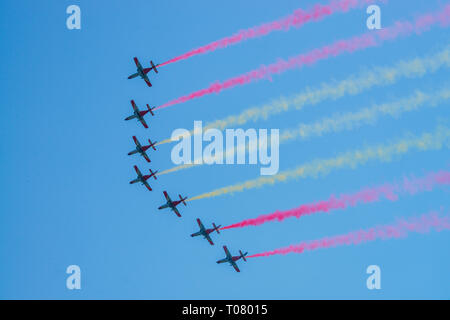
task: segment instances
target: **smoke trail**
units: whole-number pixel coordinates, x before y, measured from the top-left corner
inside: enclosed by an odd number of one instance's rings
[[[435,173],[431,173],[419,178],[404,178],[403,183],[390,183],[375,187],[367,187],[355,193],[349,194],[342,194],[338,197],[331,195],[329,199],[299,206],[299,207],[283,211],[276,211],[272,213],[258,216],[252,219],[248,219],[221,228],[221,230],[261,225],[265,223],[276,221],[280,222],[288,218],[294,217],[299,218],[303,216],[310,215],[321,212],[329,212],[333,210],[340,210],[355,206],[359,204],[366,204],[380,201],[383,198],[393,201],[397,201],[399,196],[403,194],[408,194],[413,195],[420,192],[428,191],[432,191],[434,187],[444,185],[446,186],[450,184],[450,171],[440,171]]]
[[[300,138],[304,140],[314,136],[321,136],[327,133],[336,133],[345,130],[352,130],[366,124],[375,124],[379,116],[388,115],[394,117],[399,117],[402,113],[416,111],[423,107],[435,107],[438,103],[450,99],[450,88],[446,87],[438,91],[427,93],[417,90],[412,96],[391,102],[373,106],[369,108],[364,108],[357,112],[352,112],[341,114],[337,114],[332,116],[310,124],[301,123],[297,128],[283,130],[280,134],[279,143],[285,143],[291,140]],[[222,153],[218,153],[218,157],[224,157],[241,152],[257,152],[258,146],[265,145],[266,141],[261,140],[250,149],[248,144],[235,146],[229,148]],[[162,171],[159,175],[171,173],[201,165],[205,163],[213,163],[215,159],[203,158],[203,163],[194,160],[194,163],[179,165],[170,169]]]
[[[432,150],[437,150],[446,147],[450,147],[450,129],[439,125],[433,133],[424,133],[419,137],[411,135],[394,143],[371,146],[365,148],[344,153],[333,158],[316,160],[300,166],[294,169],[285,171],[272,176],[264,176],[251,180],[217,189],[194,197],[187,200],[190,201],[208,198],[238,192],[242,192],[245,190],[262,187],[268,184],[273,184],[299,178],[312,177],[316,178],[319,174],[324,175],[329,173],[332,169],[349,168],[353,169],[371,160],[377,160],[387,162],[392,161],[393,156],[401,156],[413,150],[421,151]]]
[[[347,95],[356,95],[375,86],[380,86],[393,85],[403,78],[417,78],[422,77],[429,73],[433,73],[442,68],[450,68],[450,47],[446,47],[445,49],[435,54],[425,57],[402,61],[390,67],[377,67],[361,73],[352,75],[342,81],[323,83],[318,88],[307,88],[302,92],[289,98],[282,97],[262,106],[250,108],[245,110],[239,114],[230,116],[224,119],[214,121],[206,124],[203,129],[217,128],[221,130],[236,125],[243,125],[250,121],[266,120],[271,116],[294,109],[299,110],[308,105],[314,106],[326,100],[336,100]],[[170,138],[160,141],[157,145],[173,142]],[[191,129],[191,136],[194,132]]]
[[[157,175],[159,176],[175,172],[186,169],[201,165],[202,164],[190,163],[189,164],[185,164],[176,166],[172,168],[162,171]]]
[[[443,27],[447,26],[450,21],[450,5],[447,5],[444,10],[436,13],[431,13],[418,17],[414,23],[408,22],[397,22],[393,26],[380,30],[371,32],[349,39],[337,41],[330,45],[293,57],[288,60],[279,59],[277,62],[268,66],[264,66],[223,82],[218,82],[214,83],[207,88],[199,90],[185,96],[177,98],[157,107],[159,109],[178,104],[210,94],[214,93],[218,93],[223,90],[232,88],[239,85],[243,85],[255,81],[263,79],[270,79],[273,74],[279,74],[292,69],[314,64],[319,61],[346,53],[350,53],[379,45],[385,41],[393,40],[401,36],[406,36],[413,33],[420,34],[426,31],[432,26],[439,23]]]
[[[317,4],[306,10],[300,9],[295,10],[291,15],[278,20],[263,24],[259,26],[239,31],[231,36],[223,38],[219,40],[197,48],[180,55],[160,64],[162,66],[192,57],[201,54],[203,54],[227,47],[230,45],[234,45],[244,41],[260,37],[265,36],[275,31],[288,31],[293,27],[298,28],[309,22],[315,22],[333,14],[341,12],[345,12],[365,4],[376,2],[375,0],[331,0],[327,5]]]
[[[303,253],[306,251],[329,248],[346,245],[357,245],[363,243],[380,239],[384,240],[391,239],[405,238],[410,233],[427,233],[433,230],[438,232],[450,229],[450,216],[445,216],[441,217],[435,212],[423,215],[419,218],[400,219],[395,224],[379,226],[364,230],[355,231],[345,234],[309,241],[302,242],[295,245],[255,254],[248,256],[248,258],[265,257],[276,255],[284,255],[290,253]]]
[[[435,107],[438,103],[450,99],[450,88],[448,87],[438,91],[427,93],[417,90],[412,96],[391,102],[373,106],[368,108],[364,108],[357,112],[352,112],[341,114],[336,114],[332,116],[310,124],[301,124],[295,129],[284,130],[280,135],[280,143],[299,138],[304,139],[314,136],[321,136],[327,133],[336,133],[345,130],[352,130],[366,124],[375,124],[379,117],[387,115],[395,118],[399,117],[402,113],[416,111],[423,107]]]

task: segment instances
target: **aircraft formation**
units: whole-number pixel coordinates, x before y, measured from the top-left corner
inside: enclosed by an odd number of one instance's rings
[[[147,110],[140,110],[133,99],[131,101],[131,105],[133,109],[133,114],[124,119],[126,121],[135,119],[141,123],[145,129],[148,129],[148,125],[145,119],[146,114],[156,115],[153,111],[156,107],[151,107],[146,103]],[[157,67],[159,66],[150,61],[151,66],[144,69],[136,56],[133,59],[137,69],[135,73],[129,76],[128,79],[139,77],[145,81],[148,87],[152,87],[148,74],[152,69],[157,74],[158,72]],[[148,164],[151,162],[150,158],[147,152],[151,147],[156,152],[155,144],[158,142],[153,142],[148,138],[148,145],[142,145],[136,136],[131,136],[135,145],[133,150],[128,153],[129,156],[138,154],[144,158]],[[182,203],[186,206],[186,201],[187,197],[183,197],[179,194],[179,200],[172,200],[166,190],[163,193],[166,202],[157,208],[161,210],[169,208],[177,217],[181,218],[182,216],[177,206]],[[201,236],[205,239],[212,245],[215,245],[210,235],[215,232],[220,235],[219,229],[222,225],[216,226],[216,223],[212,223],[212,228],[206,228],[198,217],[197,222],[199,227],[199,231],[190,235],[193,237]],[[150,174],[144,175],[138,167],[137,165],[134,165],[134,169],[137,175],[135,179],[129,182],[131,184],[139,183],[146,187],[149,191],[153,191],[148,181],[152,177],[157,181],[157,171],[148,170]],[[241,259],[247,261],[245,257],[247,256],[248,252],[243,253],[240,249],[239,251],[239,255],[233,257],[227,247],[228,246],[223,246],[225,253],[225,258],[217,261],[217,264],[228,263],[238,272],[241,272],[236,262]]]

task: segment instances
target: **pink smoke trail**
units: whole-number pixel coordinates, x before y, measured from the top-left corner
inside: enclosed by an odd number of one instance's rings
[[[306,251],[310,251],[346,245],[355,245],[379,239],[385,240],[403,238],[412,232],[417,233],[427,233],[431,230],[439,231],[450,230],[450,216],[439,217],[437,213],[432,212],[417,218],[404,219],[398,220],[396,224],[390,225],[379,226],[365,230],[356,231],[341,235],[303,242],[299,244],[251,255],[247,258],[266,257],[276,255],[284,255],[290,253],[303,253]]]
[[[243,85],[263,79],[267,79],[271,80],[271,75],[280,74],[288,70],[314,64],[319,61],[346,53],[350,53],[379,45],[385,41],[393,40],[401,36],[406,36],[413,33],[420,34],[426,31],[432,26],[439,23],[443,27],[448,26],[450,19],[450,5],[446,5],[444,9],[436,13],[431,13],[420,16],[413,23],[409,22],[396,22],[393,26],[377,31],[372,31],[360,36],[356,36],[350,39],[337,41],[330,45],[325,46],[319,49],[315,49],[305,54],[301,54],[286,60],[280,59],[275,63],[266,66],[264,65],[259,68],[222,82],[216,82],[212,84],[207,88],[199,90],[184,96],[177,98],[157,107],[156,109],[161,109],[214,93],[218,93],[223,90],[232,88],[239,85]]]
[[[257,226],[269,222],[276,221],[280,222],[288,218],[294,217],[299,218],[303,216],[309,215],[321,212],[328,212],[332,210],[344,209],[350,206],[353,207],[359,204],[366,204],[379,201],[383,198],[393,201],[397,201],[400,194],[408,194],[413,195],[420,192],[428,191],[432,191],[435,186],[450,185],[450,171],[440,171],[436,173],[430,173],[423,177],[409,179],[405,177],[402,183],[386,184],[372,188],[365,188],[358,192],[351,194],[345,194],[341,195],[337,198],[332,194],[328,200],[321,201],[314,203],[301,205],[300,207],[284,211],[276,211],[272,213],[258,216],[257,218],[249,219],[227,226],[221,228],[221,230],[236,228],[241,228],[251,226]]]
[[[203,54],[243,42],[243,41],[265,36],[275,31],[287,31],[293,27],[298,28],[302,27],[306,23],[318,21],[335,13],[346,12],[359,6],[376,2],[376,0],[331,0],[327,5],[317,4],[306,10],[300,9],[296,10],[290,15],[281,19],[240,31],[230,36],[197,48],[180,55],[159,65],[162,66],[192,57],[196,55]]]

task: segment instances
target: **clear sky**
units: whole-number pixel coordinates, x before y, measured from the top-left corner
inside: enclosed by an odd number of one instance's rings
[[[342,299],[450,298],[450,232],[411,235],[406,239],[382,241],[297,254],[239,261],[240,274],[228,266],[214,263],[225,256],[221,246],[226,244],[234,255],[241,249],[251,254],[309,240],[393,222],[399,217],[408,217],[442,209],[448,213],[449,194],[446,188],[401,198],[398,202],[383,201],[339,211],[241,229],[227,230],[213,236],[216,246],[188,235],[198,230],[195,219],[200,218],[209,227],[211,223],[226,225],[259,215],[327,198],[332,194],[357,191],[362,187],[398,180],[406,176],[449,168],[449,150],[410,152],[389,162],[371,161],[354,169],[332,170],[327,176],[294,180],[236,194],[189,202],[187,207],[181,206],[182,219],[169,212],[156,210],[164,202],[162,191],[166,190],[175,198],[177,194],[193,196],[224,186],[259,177],[259,166],[204,166],[161,176],[157,181],[151,180],[153,193],[140,186],[127,183],[136,176],[132,167],[136,163],[143,171],[171,169],[171,144],[160,145],[157,152],[150,152],[151,163],[127,154],[133,147],[131,136],[136,135],[141,141],[166,139],[177,128],[192,129],[194,120],[212,121],[270,101],[282,95],[291,95],[334,79],[338,80],[375,66],[392,65],[398,61],[436,53],[450,42],[448,29],[434,28],[428,32],[385,43],[381,46],[321,61],[313,66],[274,76],[272,81],[261,81],[161,110],[148,121],[150,128],[146,129],[134,121],[123,121],[131,113],[130,98],[141,104],[159,105],[177,97],[205,87],[214,81],[227,79],[258,67],[326,45],[336,40],[367,32],[365,7],[287,32],[276,32],[268,36],[162,67],[158,75],[150,75],[154,87],[148,88],[142,80],[127,78],[135,69],[132,59],[136,55],[146,66],[150,59],[161,62],[237,31],[288,15],[296,8],[305,8],[319,0],[247,1],[163,1],[12,0],[0,2],[1,117],[0,172],[0,298],[79,299],[291,299],[334,298]],[[284,144],[280,146],[280,170],[287,170],[314,159],[331,158],[342,152],[435,130],[437,124],[448,123],[448,101],[438,106],[404,114],[397,118],[381,117],[377,123],[352,130]],[[339,112],[347,112],[410,95],[415,89],[432,90],[439,88],[449,80],[447,68],[417,79],[404,79],[391,86],[373,88],[357,95],[320,103],[313,108],[287,112],[256,123],[248,123],[242,128],[290,128],[301,122],[309,123]],[[424,12],[438,10],[445,1],[390,1],[382,6],[382,25],[387,26],[400,19],[410,20]],[[82,15],[81,30],[67,30],[66,25],[66,7],[72,4],[80,5]],[[82,274],[82,290],[66,289],[66,267],[79,264]],[[381,268],[381,290],[368,290],[366,268],[373,263]]]

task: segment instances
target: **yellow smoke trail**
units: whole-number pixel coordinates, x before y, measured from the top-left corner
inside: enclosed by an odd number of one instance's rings
[[[424,76],[429,73],[433,73],[442,68],[446,68],[450,67],[450,45],[438,53],[424,57],[397,62],[394,66],[388,67],[375,67],[360,73],[352,75],[341,81],[334,81],[327,83],[323,83],[317,88],[307,88],[300,93],[289,98],[281,97],[265,105],[257,107],[250,108],[237,115],[233,115],[221,120],[217,120],[206,124],[204,130],[211,128],[216,128],[221,130],[236,125],[242,125],[250,121],[266,120],[271,116],[294,109],[299,110],[308,105],[315,105],[326,100],[336,100],[347,95],[356,95],[375,86],[382,86],[393,85],[403,78],[419,78]],[[172,142],[171,138],[158,142],[158,145]],[[193,130],[191,130],[191,135],[193,134]]]
[[[200,165],[202,164],[198,164],[190,163],[192,164],[187,164],[179,165],[175,167],[162,171],[160,172],[162,173],[156,174],[159,176],[171,173],[185,169],[187,169],[196,166]]]
[[[394,156],[401,156],[413,150],[419,151],[436,150],[446,147],[450,148],[450,129],[444,126],[438,126],[433,133],[424,133],[420,136],[408,135],[408,137],[393,143],[370,146],[341,154],[336,157],[327,159],[318,159],[300,166],[294,169],[285,171],[273,176],[265,176],[233,185],[228,186],[196,196],[187,200],[190,201],[208,198],[237,192],[241,192],[245,190],[262,187],[268,184],[274,184],[280,182],[285,182],[292,179],[311,177],[316,178],[319,174],[324,175],[328,174],[333,169],[338,169],[347,167],[353,169],[371,160],[377,160],[385,162],[392,161]]]
[[[345,130],[352,130],[359,127],[364,124],[374,124],[377,120],[379,116],[388,115],[394,117],[399,117],[402,113],[415,111],[423,107],[435,107],[438,103],[450,99],[450,88],[447,87],[439,91],[428,93],[418,90],[416,90],[412,96],[395,101],[361,109],[360,111],[334,115],[311,124],[300,124],[296,129],[284,130],[280,135],[280,143],[282,143],[297,138],[306,139],[312,136],[321,136],[327,133],[334,133]]]
[[[388,115],[394,117],[399,117],[402,113],[407,112],[415,111],[423,107],[434,107],[441,102],[450,99],[450,86],[443,89],[427,93],[417,89],[411,96],[391,102],[373,106],[368,108],[364,108],[356,112],[337,114],[332,116],[310,124],[300,124],[297,128],[284,130],[280,134],[280,143],[284,143],[294,139],[306,139],[312,136],[320,136],[327,133],[335,133],[344,130],[351,130],[359,127],[364,124],[374,124],[377,120],[379,116]],[[224,153],[225,156],[243,151],[256,152],[257,150],[249,150],[248,144],[227,149]],[[163,171],[158,175],[163,175],[185,169],[200,165],[201,164],[183,164]],[[259,141],[258,145],[262,145],[263,141]]]

